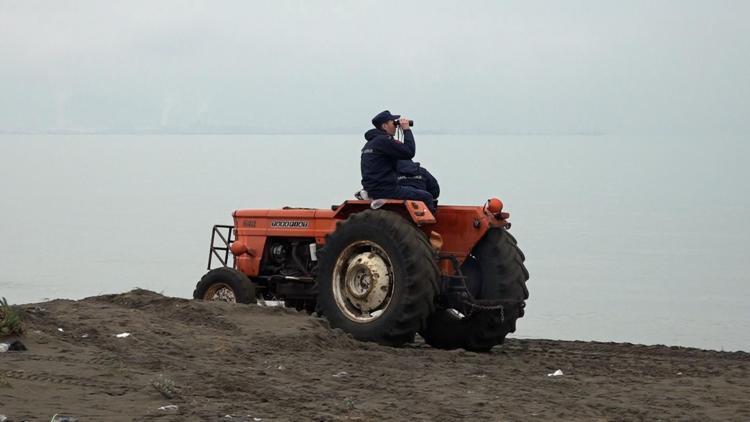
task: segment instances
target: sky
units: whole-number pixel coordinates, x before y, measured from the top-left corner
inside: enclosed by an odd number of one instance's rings
[[[371,116],[384,109],[411,117],[421,131],[439,133],[498,133],[725,134],[745,136],[750,132],[750,2],[713,0],[547,1],[294,1],[129,1],[125,2],[0,0],[0,132],[73,132],[350,133],[367,129]]]

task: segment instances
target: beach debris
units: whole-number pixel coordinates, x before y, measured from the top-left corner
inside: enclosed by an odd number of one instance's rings
[[[11,343],[10,344],[9,350],[12,351],[26,351],[27,349],[25,345],[20,341],[19,342],[18,340]]]
[[[175,383],[171,378],[167,377],[163,374],[159,374],[159,376],[152,380],[151,385],[167,399],[171,399],[175,396],[176,392]]]
[[[268,300],[260,299],[261,298],[257,299],[257,305],[267,307],[284,307],[286,303],[282,300]]]
[[[261,421],[264,419],[257,417],[252,417],[251,415],[243,416],[234,416],[230,414],[226,414],[222,419],[226,419],[231,420],[236,418],[240,421],[246,422],[251,420],[257,422]]]
[[[27,349],[25,345],[22,342],[18,341],[14,341],[10,343],[0,343],[0,353],[3,353],[9,351],[26,351]]]
[[[57,328],[57,332],[58,331],[62,333],[64,332],[64,329],[62,328]]]
[[[78,419],[74,417],[55,414],[52,418],[50,422],[76,422],[79,420]]]
[[[4,415],[0,414],[0,422],[4,422],[8,420],[8,418]]]
[[[173,405],[172,404],[168,405],[162,406],[157,410],[166,411],[178,411],[179,407],[177,405]]]
[[[341,371],[337,373],[332,376],[338,378],[346,376],[349,374],[345,371]]]
[[[116,334],[115,337],[120,338],[126,338],[130,336],[130,333],[126,332],[122,332],[124,333]]]
[[[86,333],[82,335],[82,336],[80,337],[84,339],[89,337],[89,334]]]
[[[558,369],[552,373],[547,374],[548,378],[549,377],[561,376],[564,375],[562,370]]]

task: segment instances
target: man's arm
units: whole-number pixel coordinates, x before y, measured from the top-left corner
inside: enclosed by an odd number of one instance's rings
[[[381,151],[387,155],[400,160],[407,160],[411,159],[415,156],[416,148],[414,137],[412,132],[409,126],[408,119],[402,117],[399,122],[404,133],[404,142],[402,143],[390,137],[384,137],[379,146]]]

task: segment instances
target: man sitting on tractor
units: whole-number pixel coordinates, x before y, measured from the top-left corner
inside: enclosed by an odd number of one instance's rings
[[[370,199],[405,199],[422,201],[435,214],[436,207],[433,195],[425,190],[398,184],[397,164],[398,160],[410,160],[414,157],[416,149],[413,133],[410,128],[410,121],[398,115],[393,115],[387,110],[376,115],[371,122],[376,127],[365,132],[366,145],[362,148],[361,161],[362,185]],[[394,138],[398,126],[403,130],[404,138],[403,143]]]

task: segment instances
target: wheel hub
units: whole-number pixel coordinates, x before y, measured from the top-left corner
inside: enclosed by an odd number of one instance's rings
[[[382,305],[388,291],[390,280],[386,263],[380,256],[370,252],[366,252],[354,256],[349,262],[348,268],[345,275],[345,295],[354,305],[362,311],[369,311],[375,309]]]
[[[220,301],[225,302],[236,303],[237,301],[234,292],[230,286],[226,284],[222,283],[216,283],[209,287],[206,292],[204,296],[204,300],[211,301]]]
[[[388,306],[393,295],[394,285],[394,277],[391,263],[386,253],[379,245],[369,241],[359,241],[350,245],[342,251],[338,258],[334,272],[333,289],[334,297],[339,308],[347,318],[353,321],[363,323],[369,322],[378,318]]]

